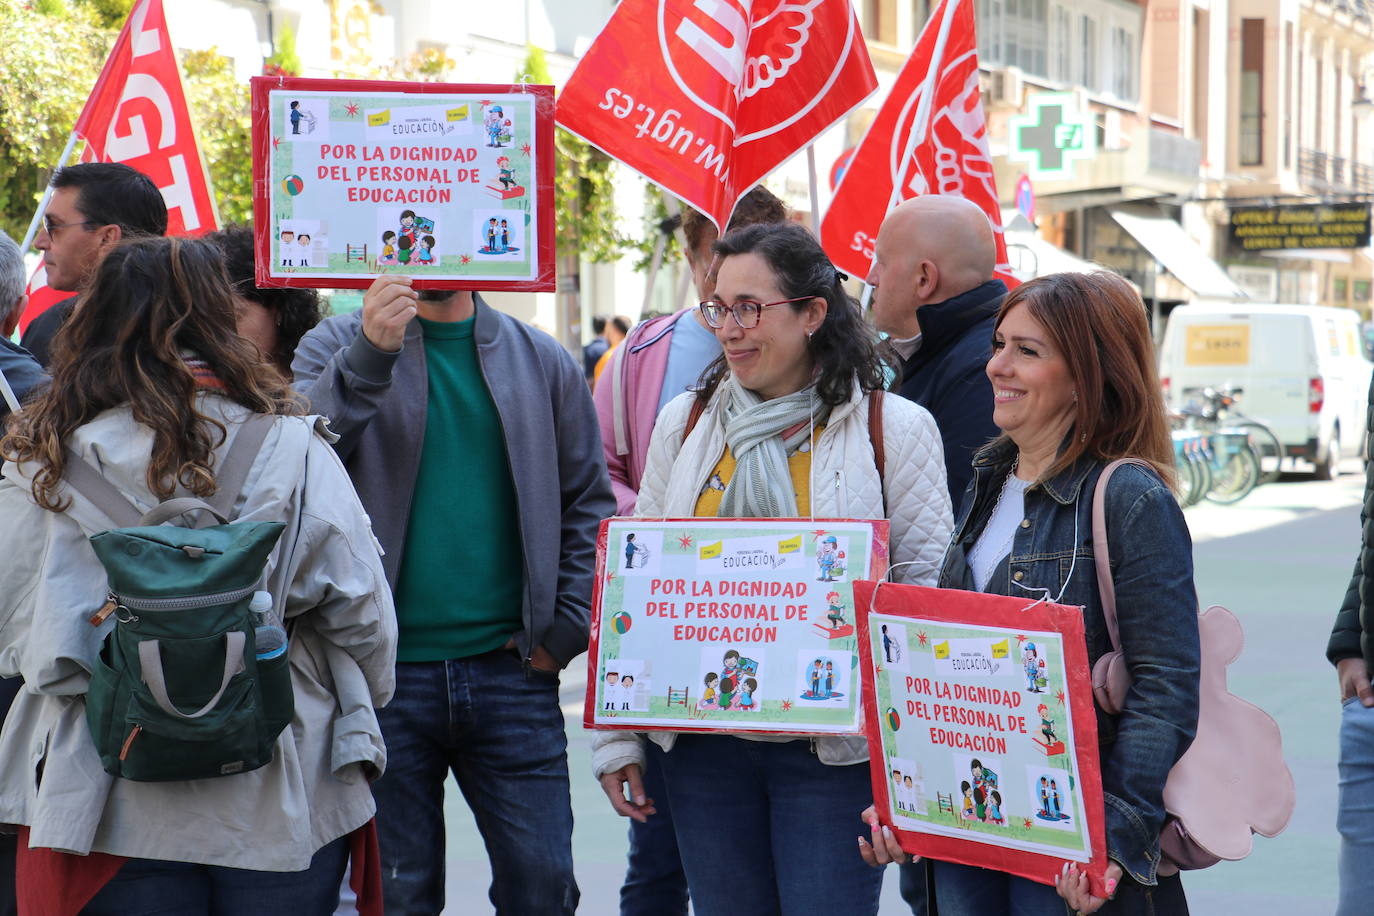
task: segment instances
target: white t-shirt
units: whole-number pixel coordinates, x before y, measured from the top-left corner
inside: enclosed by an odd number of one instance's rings
[[[1022,480],[1009,473],[1000,499],[991,517],[969,554],[968,561],[978,591],[984,590],[998,565],[1009,555],[1016,530],[1024,518],[1025,506],[1025,493],[1032,482]]]

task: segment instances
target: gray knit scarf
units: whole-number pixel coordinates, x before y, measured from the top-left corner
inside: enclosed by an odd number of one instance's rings
[[[788,465],[788,456],[809,439],[814,426],[823,425],[829,415],[829,406],[816,400],[813,385],[791,394],[765,401],[730,375],[725,380],[724,409],[726,441],[736,461],[736,468],[723,493],[718,517],[794,517],[798,509]],[[783,432],[798,425],[797,430],[784,440]]]

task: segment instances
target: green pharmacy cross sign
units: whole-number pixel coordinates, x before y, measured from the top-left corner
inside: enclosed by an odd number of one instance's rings
[[[1092,116],[1079,113],[1074,95],[1070,93],[1044,93],[1031,96],[1029,113],[1012,117],[1008,120],[1010,140],[1009,160],[1029,163],[1030,178],[1037,180],[1062,180],[1072,178],[1074,161],[1092,158],[1096,152],[1096,129]]]

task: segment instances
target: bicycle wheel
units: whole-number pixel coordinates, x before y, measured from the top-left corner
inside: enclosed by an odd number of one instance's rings
[[[1226,505],[1236,503],[1247,495],[1258,485],[1261,473],[1259,458],[1253,448],[1247,444],[1238,448],[1230,448],[1225,451],[1219,465],[1214,471],[1214,482],[1212,487],[1207,493],[1206,498],[1215,503]]]
[[[1181,507],[1186,508],[1196,504],[1201,497],[1200,482],[1200,477],[1191,453],[1184,453],[1176,462],[1176,470],[1178,478],[1178,501]]]
[[[1198,480],[1194,496],[1194,504],[1200,503],[1212,488],[1214,477],[1211,447],[1206,439],[1201,439],[1198,444],[1192,456],[1192,461]]]
[[[1273,483],[1279,478],[1283,461],[1286,456],[1286,450],[1272,429],[1261,421],[1245,420],[1235,424],[1237,428],[1246,430],[1251,436],[1252,442],[1259,459],[1261,467],[1260,483]]]

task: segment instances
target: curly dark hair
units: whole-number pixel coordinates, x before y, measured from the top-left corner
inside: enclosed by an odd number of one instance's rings
[[[224,425],[197,409],[197,382],[183,355],[190,353],[205,361],[223,385],[224,396],[257,413],[288,415],[304,410],[280,373],[264,362],[252,344],[237,333],[233,296],[217,246],[198,239],[146,237],[120,243],[104,258],[70,319],[55,338],[51,385],[22,412],[11,416],[0,454],[12,461],[37,463],[31,491],[38,506],[60,512],[68,504],[59,491],[66,462],[64,445],[68,435],[107,409],[128,405],[135,421],[152,429],[153,443],[145,478],[150,491],[161,498],[170,497],[179,484],[200,498],[214,494],[213,450],[227,437]]]
[[[855,377],[864,391],[884,389],[886,381],[886,363],[875,332],[864,320],[857,301],[842,288],[842,274],[836,269],[812,232],[795,222],[754,224],[730,231],[713,245],[714,252],[723,258],[749,253],[758,254],[772,271],[785,298],[810,297],[824,298],[828,305],[827,315],[807,344],[818,371],[816,390],[821,400],[833,408],[850,400]],[[707,401],[729,370],[723,353],[705,369],[697,386],[698,397]],[[807,304],[806,300],[789,304],[796,313],[802,311]]]
[[[289,378],[292,359],[301,338],[325,316],[318,291],[307,288],[260,288],[255,285],[254,231],[249,226],[233,225],[205,236],[206,240],[216,245],[221,252],[229,280],[237,295],[261,305],[275,315],[278,337],[276,351],[268,355],[274,365]]]

